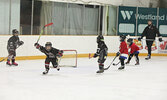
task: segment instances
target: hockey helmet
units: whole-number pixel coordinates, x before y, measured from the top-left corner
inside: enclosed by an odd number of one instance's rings
[[[17,29],[13,29],[12,32],[13,35],[20,33],[18,32]]]
[[[127,44],[130,45],[133,43],[133,39],[131,38],[130,37],[127,41]]]
[[[122,34],[124,35],[120,35],[120,40],[121,42],[125,41],[126,37],[126,35]]]
[[[52,44],[51,42],[46,42],[45,46],[46,50],[49,50],[47,51],[51,50]]]
[[[132,43],[133,41],[132,37],[131,39],[130,37],[127,41],[127,42]]]
[[[97,38],[97,43],[104,42],[104,37],[101,35],[100,34]]]

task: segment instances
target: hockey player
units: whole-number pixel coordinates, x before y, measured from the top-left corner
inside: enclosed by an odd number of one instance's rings
[[[57,57],[62,57],[63,55],[63,51],[62,50],[58,50],[58,49],[52,47],[52,43],[51,42],[47,42],[45,45],[45,47],[44,47],[37,43],[34,44],[34,46],[47,56],[45,60],[45,72],[44,70],[43,74],[47,74],[50,68],[49,67],[50,61],[55,69],[56,67],[59,72],[60,68],[58,66],[58,61]]]
[[[93,57],[95,57],[93,58],[99,57],[98,59],[99,67],[99,71],[98,69],[97,73],[103,73],[104,71],[104,63],[107,57],[108,51],[108,49],[104,41],[104,37],[101,35],[100,34],[97,38],[97,42],[98,46],[97,51],[94,55]]]
[[[132,57],[135,56],[136,58],[136,64],[134,65],[139,65],[139,59],[138,54],[139,56],[139,48],[134,42],[133,44],[133,39],[131,38],[130,37],[127,41],[127,43],[130,49],[130,53],[128,58],[128,62],[127,60],[126,64],[129,64]]]
[[[120,43],[121,41],[120,45],[120,49],[119,52],[116,53],[116,56],[120,56],[119,57],[121,64],[121,66],[117,69],[121,70],[125,68],[124,60],[127,59],[128,54],[128,50],[127,45],[125,41],[126,37],[125,35],[121,35],[120,38]]]
[[[16,53],[16,49],[20,46],[24,44],[24,42],[19,40],[19,36],[18,38],[19,32],[15,29],[13,29],[12,32],[13,36],[9,38],[7,45],[7,49],[9,54],[8,57],[6,64],[10,66],[13,65],[18,66],[18,65],[15,61]],[[13,63],[10,62],[11,60],[12,62]]]

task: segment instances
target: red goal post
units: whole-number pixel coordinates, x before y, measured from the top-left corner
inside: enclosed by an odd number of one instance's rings
[[[63,55],[60,59],[59,57],[59,66],[62,67],[77,67],[77,59],[78,61],[77,54],[77,50],[63,50]]]

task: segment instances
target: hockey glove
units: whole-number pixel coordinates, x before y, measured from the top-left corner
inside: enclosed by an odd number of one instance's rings
[[[38,50],[40,47],[41,46],[37,43],[35,43],[34,45]]]
[[[141,41],[142,38],[140,37],[139,36],[138,41]]]
[[[159,42],[162,42],[163,41],[162,38],[159,38]]]
[[[96,58],[98,55],[96,52],[93,57],[94,58]]]
[[[117,52],[116,54],[117,58],[120,54],[120,52]]]
[[[63,50],[60,50],[57,55],[59,58],[63,56]]]
[[[19,41],[18,45],[20,46],[24,44],[24,42],[23,41]]]

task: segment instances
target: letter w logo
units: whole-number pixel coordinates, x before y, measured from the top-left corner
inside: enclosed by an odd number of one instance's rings
[[[133,13],[133,11],[121,11],[122,16],[125,21],[126,17],[129,21],[130,20]]]

